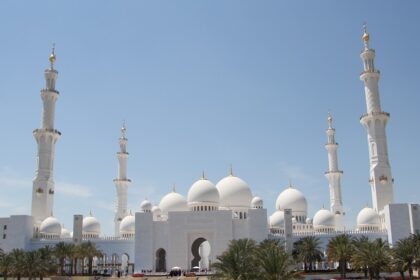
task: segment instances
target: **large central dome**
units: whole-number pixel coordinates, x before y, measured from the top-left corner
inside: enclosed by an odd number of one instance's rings
[[[220,206],[230,208],[249,208],[251,203],[252,198],[252,194],[250,189],[248,185],[245,181],[238,177],[231,175],[229,175],[217,183],[216,187],[219,193],[220,197]]]

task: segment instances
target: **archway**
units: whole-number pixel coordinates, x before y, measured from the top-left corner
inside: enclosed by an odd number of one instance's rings
[[[126,253],[125,253],[121,255],[121,265],[120,269],[122,274],[124,275],[128,275],[129,271],[129,255]]]
[[[191,246],[191,250],[193,257],[192,261],[191,262],[191,269],[193,269],[197,267],[202,270],[203,269],[209,269],[210,264],[209,263],[209,257],[211,249],[210,243],[204,238],[200,237],[201,238],[198,238],[193,242]]]
[[[161,248],[156,251],[156,256],[155,271],[158,272],[166,272],[166,251],[162,248]]]

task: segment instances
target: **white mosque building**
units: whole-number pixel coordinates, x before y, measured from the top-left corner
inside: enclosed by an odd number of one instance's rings
[[[369,36],[365,28],[363,36],[364,47],[361,56],[364,68],[359,78],[364,82],[367,111],[360,119],[361,124],[367,129],[370,164],[370,180],[373,207],[362,208],[357,217],[357,228],[349,230],[344,223],[345,208],[343,204],[340,179],[343,173],[338,166],[338,145],[335,140],[332,115],[328,115],[327,142],[326,146],[329,167],[325,174],[329,184],[330,207],[319,209],[312,218],[308,215],[308,203],[303,193],[291,184],[278,195],[275,212],[268,216],[261,197],[253,196],[250,186],[232,171],[215,184],[204,176],[191,185],[186,198],[174,189],[163,197],[157,206],[146,200],[142,202],[137,213],[127,212],[127,198],[130,181],[127,176],[127,142],[125,125],[121,130],[120,149],[117,155],[119,165],[118,176],[114,181],[117,195],[116,213],[114,218],[115,232],[113,237],[102,237],[100,222],[91,214],[84,216],[75,214],[72,232],[62,227],[58,219],[52,215],[54,195],[53,163],[56,143],[61,135],[54,125],[55,103],[60,95],[55,86],[58,74],[54,66],[56,57],[53,49],[50,59],[50,67],[45,71],[46,87],[40,92],[43,104],[42,127],[33,131],[38,147],[37,167],[32,192],[32,210],[30,215],[16,215],[0,218],[0,248],[7,252],[15,248],[30,250],[57,243],[61,241],[78,243],[89,240],[93,242],[104,252],[104,256],[94,261],[98,268],[115,268],[131,272],[145,270],[160,272],[167,271],[176,266],[187,270],[197,266],[206,270],[227,247],[230,240],[242,238],[251,238],[259,242],[267,238],[284,240],[287,249],[291,250],[293,242],[305,236],[317,235],[325,247],[331,237],[344,233],[356,236],[366,235],[370,238],[382,238],[392,243],[420,230],[420,208],[418,204],[394,203],[394,183],[388,156],[386,127],[390,114],[382,111],[378,87],[380,73],[374,66],[375,51],[369,47]]]

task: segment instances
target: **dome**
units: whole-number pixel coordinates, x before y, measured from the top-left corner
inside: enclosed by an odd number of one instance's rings
[[[368,207],[364,207],[359,213],[357,217],[357,227],[362,230],[367,228],[378,227],[380,226],[380,219],[379,214],[373,209]]]
[[[159,206],[156,205],[152,207],[151,212],[155,215],[159,215],[157,216],[161,215],[161,208],[160,210]]]
[[[247,183],[238,177],[231,175],[224,178],[217,183],[216,187],[220,195],[220,206],[230,208],[249,208],[251,203],[252,195],[251,191]]]
[[[218,206],[219,204],[219,193],[218,191],[212,182],[206,179],[200,179],[193,184],[189,190],[187,197],[189,206],[191,204],[199,204],[203,203],[208,204],[212,204]]]
[[[252,199],[251,203],[251,207],[254,208],[263,208],[263,202],[262,198],[258,197],[260,196],[256,196]]]
[[[174,190],[166,195],[162,198],[159,204],[159,208],[161,209],[162,213],[163,214],[167,214],[168,212],[177,211],[188,211],[187,202],[185,198]]]
[[[62,226],[60,237],[63,238],[72,238],[72,233],[68,230]]]
[[[306,216],[307,210],[307,201],[303,193],[300,191],[292,187],[287,188],[287,189],[280,193],[276,201],[276,210],[292,209],[292,212],[293,216],[300,215],[304,214],[302,215]]]
[[[45,235],[49,235],[49,236],[53,235],[58,237],[62,234],[61,233],[62,228],[60,223],[56,217],[50,216],[45,219],[42,222],[39,230],[41,234]]]
[[[285,220],[284,216],[284,212],[280,210],[278,210],[272,214],[269,219],[269,227],[272,228],[284,228],[284,224]]]
[[[135,230],[135,216],[130,213],[129,215],[128,215],[124,218],[122,220],[119,227],[120,233],[123,237],[126,235],[130,235],[134,234]]]
[[[153,206],[151,202],[149,200],[145,199],[145,200],[141,202],[140,206],[140,210],[143,212],[149,212],[151,211]]]
[[[89,214],[89,216],[84,217],[83,220],[83,234],[94,236],[99,236],[101,231],[101,227],[99,222],[96,218],[91,215],[93,214]]]
[[[334,215],[328,210],[323,208],[316,213],[313,219],[313,225],[315,229],[320,228],[330,228],[335,226],[335,219]]]

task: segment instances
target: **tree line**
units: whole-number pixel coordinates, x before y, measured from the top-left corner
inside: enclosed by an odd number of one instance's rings
[[[267,280],[294,280],[302,278],[301,273],[297,268],[300,264],[306,272],[314,271],[315,263],[325,261],[338,264],[338,270],[342,278],[345,278],[350,266],[352,271],[362,272],[371,280],[380,278],[380,272],[399,272],[403,280],[407,271],[410,278],[412,280],[414,268],[420,268],[420,234],[416,233],[407,238],[398,241],[392,249],[386,241],[381,239],[371,240],[365,236],[354,238],[345,234],[336,236],[329,241],[325,254],[321,248],[321,242],[319,238],[314,236],[305,237],[294,243],[293,250],[290,254],[286,252],[282,243],[277,240],[265,240],[258,244],[253,239],[241,239],[231,241],[227,250],[221,255],[217,257],[217,261],[212,265],[216,270],[216,278],[230,280],[252,280],[256,279]]]
[[[0,248],[0,272],[3,276],[5,280],[9,277],[13,277],[19,280],[23,277],[26,277],[30,280],[32,280],[38,277],[42,280],[45,276],[56,275],[65,275],[65,267],[66,263],[70,263],[70,268],[67,274],[73,275],[79,273],[78,267],[81,267],[81,273],[85,274],[86,269],[88,275],[92,275],[93,269],[93,258],[103,256],[102,252],[98,249],[94,243],[90,241],[78,244],[60,242],[53,246],[46,246],[37,250],[27,251],[20,249],[14,249],[7,254]],[[87,260],[87,264],[85,266],[85,260]]]

